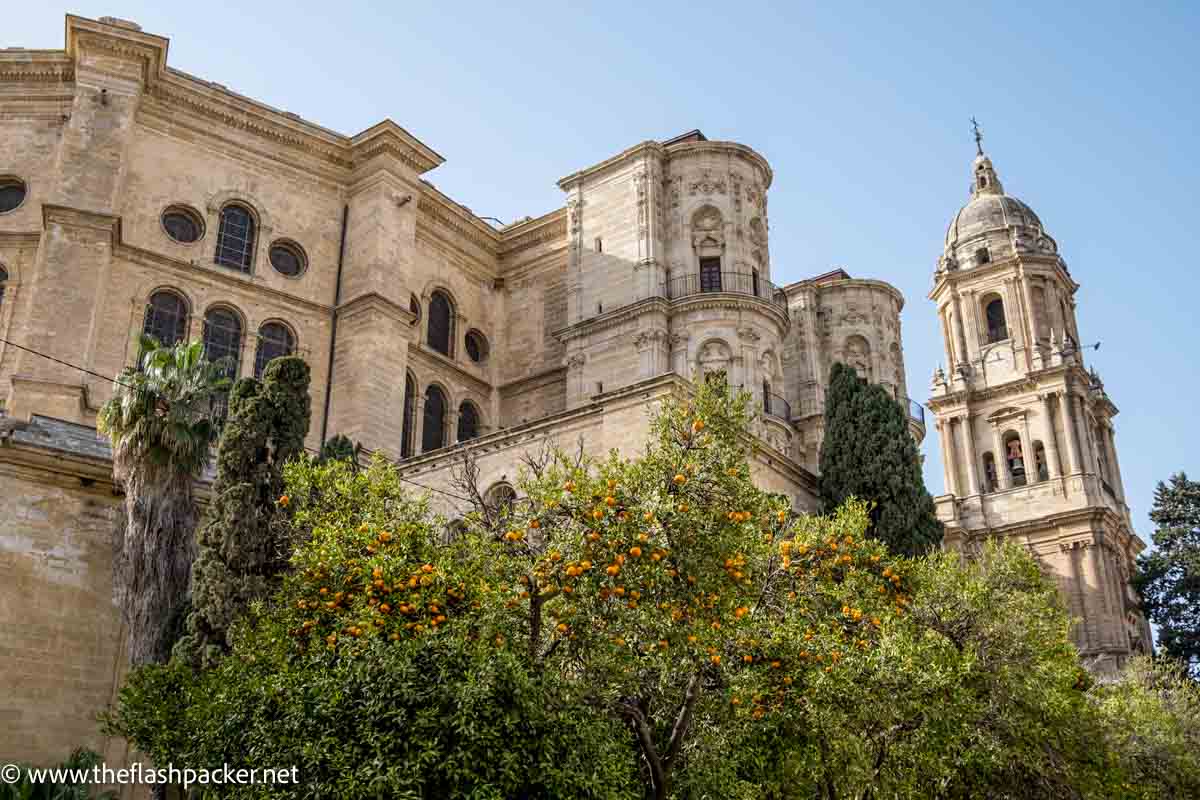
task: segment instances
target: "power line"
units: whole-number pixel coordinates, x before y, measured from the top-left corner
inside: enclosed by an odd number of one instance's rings
[[[0,341],[18,349],[97,378],[131,389],[135,387],[114,377],[103,374],[58,358],[2,337],[0,337]],[[461,501],[471,502],[470,498],[420,483],[397,474],[398,479],[404,482],[423,489],[445,495]],[[396,467],[400,467],[399,463],[385,456],[379,455],[384,461]],[[304,445],[304,450],[319,456],[321,451]]]

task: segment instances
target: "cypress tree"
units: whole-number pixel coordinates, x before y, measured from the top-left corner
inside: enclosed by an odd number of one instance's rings
[[[932,497],[924,486],[916,443],[909,431],[906,410],[881,386],[869,384],[858,376],[852,367],[837,362],[833,367],[826,397],[825,433],[820,456],[819,495],[826,511],[831,511],[852,495],[872,503],[869,535],[886,543],[892,552],[910,556],[921,554],[940,544],[944,528],[936,518]]]
[[[284,492],[283,464],[303,452],[309,425],[311,401],[309,394],[310,369],[300,357],[281,357],[268,363],[261,382],[247,378],[236,382],[229,396],[229,414],[219,442],[216,475],[208,518],[197,536],[199,551],[191,576],[191,611],[187,619],[187,633],[176,645],[174,655],[197,666],[212,667],[229,649],[228,633],[234,621],[243,614],[253,600],[267,596],[274,587],[276,577],[286,568],[288,548],[285,541],[288,513]]]

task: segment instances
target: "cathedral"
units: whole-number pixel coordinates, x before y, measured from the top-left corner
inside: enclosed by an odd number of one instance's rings
[[[391,119],[347,136],[169,66],[168,40],[121,19],[67,17],[63,50],[0,49],[0,606],[1,756],[40,762],[59,759],[81,744],[102,751],[110,765],[124,758],[124,743],[99,741],[93,714],[112,702],[125,670],[124,635],[112,595],[112,536],[121,516],[108,445],[96,432],[96,416],[121,370],[135,361],[142,332],[167,343],[201,339],[209,357],[232,356],[236,376],[257,376],[275,356],[298,353],[312,369],[310,449],[339,433],[399,463],[406,480],[427,490],[449,520],[463,512],[450,489],[454,470],[469,452],[490,499],[513,494],[521,455],[547,443],[634,454],[646,439],[648,405],[716,372],[754,397],[752,466],[757,483],[814,512],[828,370],[840,360],[896,398],[918,443],[926,436],[925,410],[906,381],[900,321],[905,298],[887,282],[834,270],[786,285],[774,284],[767,197],[775,175],[764,157],[745,144],[709,140],[699,130],[638,144],[561,178],[562,207],[506,225],[493,224],[438,190],[426,177],[444,158]],[[1142,543],[1133,532],[1114,447],[1111,404],[1097,376],[1085,368],[1074,318],[1075,283],[1036,214],[1005,192],[982,149],[973,166],[971,198],[951,223],[932,289],[945,340],[946,369],[937,369],[928,406],[939,436],[947,485],[936,501],[948,546],[968,548],[984,537],[1009,536],[1032,548],[1061,583],[1084,657],[1113,663],[1149,643],[1149,630],[1132,607],[1127,578]]]

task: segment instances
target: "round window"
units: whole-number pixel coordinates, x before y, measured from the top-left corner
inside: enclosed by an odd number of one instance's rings
[[[6,213],[14,210],[22,204],[26,196],[26,184],[16,177],[0,177],[0,213]]]
[[[306,258],[300,247],[293,242],[285,241],[279,241],[272,244],[269,253],[269,258],[272,265],[279,273],[289,277],[295,277],[301,274],[306,268]]]
[[[488,352],[488,348],[487,341],[479,331],[472,330],[467,333],[465,340],[465,348],[469,358],[476,363],[480,363],[486,359]]]
[[[164,211],[162,218],[162,224],[169,237],[175,241],[186,244],[195,242],[201,238],[203,230],[203,226],[198,214],[184,207],[174,206]]]

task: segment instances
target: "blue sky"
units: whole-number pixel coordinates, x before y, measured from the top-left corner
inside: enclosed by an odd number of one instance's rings
[[[943,359],[934,309],[926,296],[947,223],[967,197],[973,148],[968,119],[977,115],[1005,189],[1032,205],[1058,243],[1077,281],[1081,339],[1104,344],[1089,356],[1118,407],[1117,445],[1136,528],[1148,541],[1153,484],[1181,468],[1200,478],[1200,428],[1194,415],[1200,395],[1196,310],[1200,296],[1200,136],[1200,4],[1006,3],[757,4],[533,3],[208,2],[199,5],[107,0],[45,1],[6,8],[0,46],[63,47],[64,13],[122,16],[171,39],[170,64],[344,133],[355,133],[389,116],[448,159],[427,178],[477,213],[508,221],[561,206],[556,179],[645,139],[662,139],[698,126],[711,138],[739,140],[762,152],[776,171],[770,195],[772,278],[782,285],[841,265],[856,276],[886,279],[905,293],[904,350],[911,392],[923,401],[934,365]],[[943,490],[936,435],[931,429],[925,444],[927,482],[935,495]]]

